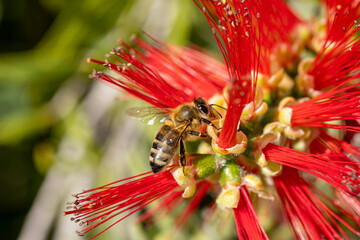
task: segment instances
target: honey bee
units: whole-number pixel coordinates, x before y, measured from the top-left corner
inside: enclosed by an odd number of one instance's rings
[[[151,147],[149,159],[151,168],[154,173],[159,172],[166,167],[175,154],[179,144],[180,146],[180,152],[179,161],[183,168],[186,164],[184,140],[190,135],[202,138],[209,137],[208,134],[197,131],[200,126],[204,123],[216,128],[211,121],[215,116],[214,111],[220,115],[211,105],[209,105],[205,99],[198,97],[193,102],[182,104],[172,110],[164,124],[159,128]],[[136,110],[127,111],[128,115],[136,117],[150,115],[152,111],[148,108],[145,113],[138,109]]]

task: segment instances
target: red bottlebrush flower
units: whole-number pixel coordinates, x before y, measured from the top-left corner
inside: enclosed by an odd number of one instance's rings
[[[311,174],[322,179],[337,188],[354,195],[358,195],[360,192],[360,186],[357,185],[360,183],[360,178],[353,178],[353,176],[358,176],[360,172],[359,163],[357,163],[346,161],[342,155],[321,155],[311,154],[281,146],[269,144],[262,150],[268,160],[294,168]]]
[[[277,42],[288,43],[290,39],[289,31],[300,22],[284,4],[282,1],[265,1],[261,2],[256,0],[240,1],[216,1],[200,0],[203,6],[197,5],[203,11],[211,26],[215,37],[218,43],[228,70],[231,81],[229,85],[229,97],[227,115],[225,122],[219,137],[219,146],[226,148],[233,147],[236,143],[236,131],[241,114],[245,105],[254,101],[256,88],[257,79],[259,68],[263,74],[270,74],[270,62],[269,53]],[[280,8],[282,15],[277,14]]]
[[[349,239],[336,221],[341,223],[356,234],[358,233],[348,224],[322,202],[318,198],[311,190],[309,186],[298,174],[296,170],[286,167],[280,176],[273,179],[278,193],[283,205],[289,220],[292,224],[293,229],[297,239],[338,239],[342,238]]]
[[[75,202],[68,203],[72,205],[69,210],[64,212],[64,215],[73,214],[72,220],[76,222],[80,222],[80,226],[85,225],[87,226],[77,233],[83,235],[93,229],[115,217],[121,216],[121,214],[125,215],[98,234],[94,238],[110,228],[130,215],[143,208],[152,202],[170,193],[174,192],[178,185],[169,170],[157,174],[153,174],[149,172],[140,175],[125,179],[97,188],[74,195],[76,198]],[[128,211],[132,211],[129,213],[125,213]]]
[[[158,108],[174,108],[183,103],[190,102],[198,96],[209,98],[217,93],[221,93],[222,89],[225,85],[224,73],[225,71],[224,66],[213,59],[193,49],[183,48],[168,45],[161,43],[159,47],[152,46],[135,37],[131,40],[140,48],[140,51],[123,42],[121,47],[112,50],[106,60],[102,61],[91,59],[88,61],[101,64],[123,77],[123,79],[118,78],[96,71],[92,75],[93,78],[110,83],[111,85],[116,86]],[[202,64],[208,68],[195,68]],[[209,74],[209,67],[214,71]],[[192,79],[197,79],[196,83]],[[190,59],[196,57],[196,60]],[[161,50],[166,49],[166,51]]]
[[[229,75],[231,81],[229,87],[229,99],[226,119],[219,138],[219,146],[226,148],[233,147],[236,143],[236,131],[240,116],[245,104],[253,100],[255,95],[257,72],[259,65],[256,52],[256,47],[259,46],[258,39],[255,37],[258,30],[259,20],[256,16],[261,16],[258,11],[257,1],[247,1],[242,3],[239,1],[231,1],[230,3],[218,1],[207,1],[205,0],[200,2],[203,4],[203,11],[209,22],[213,30],[214,35],[220,47],[224,60],[227,64]],[[215,14],[215,19],[212,14]],[[219,33],[220,39],[217,36]],[[241,50],[246,48],[246,51]]]
[[[310,146],[309,147],[311,153],[318,154],[350,154],[350,156],[356,157],[360,158],[360,149],[344,141],[331,136],[323,130],[319,130],[319,136],[311,142]]]
[[[345,0],[340,1],[332,0],[327,0],[327,21],[326,25],[327,31],[327,36],[320,51],[314,60],[307,73],[313,81],[314,89],[320,90],[338,85],[348,81],[348,79],[355,79],[359,78],[360,62],[360,44],[358,32],[360,26],[358,22],[360,15],[359,9],[360,5],[359,1]]]
[[[150,209],[143,214],[138,218],[138,221],[145,221],[157,213],[161,214],[164,216],[168,215],[172,211],[177,208],[180,204],[184,202],[185,199],[181,197],[182,193],[181,191],[175,191],[162,198],[158,205]],[[186,223],[191,216],[193,212],[197,209],[202,202],[210,187],[212,183],[204,181],[204,182],[199,183],[197,187],[198,189],[195,195],[191,198],[189,203],[187,205],[186,209],[181,212],[177,217],[176,224],[175,224],[178,229],[182,228]]]
[[[233,209],[236,223],[236,225],[239,239],[243,240],[258,239],[269,239],[266,234],[258,219],[248,193],[245,186],[240,189],[240,200],[237,207]]]
[[[152,146],[150,161],[167,164],[172,161],[174,165],[155,175],[145,174],[108,185],[76,195],[78,199],[73,204],[73,208],[64,213],[74,215],[73,220],[89,225],[79,232],[83,234],[113,218],[125,214],[110,227],[127,217],[124,211],[136,212],[155,200],[159,200],[158,205],[148,210],[139,217],[139,221],[149,221],[156,215],[166,216],[176,208],[187,204],[175,221],[178,227],[183,227],[193,213],[201,207],[207,195],[213,200],[209,206],[218,205],[220,209],[233,209],[239,239],[268,239],[252,204],[253,194],[260,198],[273,199],[284,207],[297,239],[347,238],[346,233],[339,226],[339,222],[356,234],[359,223],[360,165],[356,158],[360,157],[360,150],[349,143],[349,132],[360,132],[359,49],[358,25],[352,25],[360,15],[359,2],[345,1],[326,1],[328,8],[328,17],[325,37],[301,20],[280,0],[194,0],[197,7],[202,10],[210,25],[223,57],[225,65],[199,50],[165,44],[153,38],[154,46],[138,38],[132,38],[133,45],[120,42],[121,47],[112,50],[106,61],[90,60],[107,68],[111,73],[94,72],[92,77],[111,84],[159,109],[169,117],[158,132]],[[316,183],[304,181],[310,174],[325,181],[332,197],[317,190]],[[332,137],[327,130],[332,128],[348,138],[344,139]],[[196,154],[185,154],[184,140],[191,146]],[[315,59],[310,61],[302,57],[310,52],[316,54]],[[272,195],[273,182],[280,199]],[[190,142],[196,137],[200,139],[200,145]],[[323,41],[320,48],[316,48],[316,41]],[[180,155],[175,154],[179,145]]]
[[[340,129],[350,131],[360,132],[360,127],[327,123],[328,121],[347,120],[355,120],[360,119],[360,110],[359,106],[360,102],[360,91],[355,89],[360,85],[360,83],[348,86],[342,85],[329,90],[314,98],[292,106],[290,108],[292,109],[291,124],[293,126],[301,126],[310,127],[327,128]]]

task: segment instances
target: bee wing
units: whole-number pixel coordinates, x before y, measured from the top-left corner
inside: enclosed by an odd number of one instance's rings
[[[148,124],[149,125],[153,125],[156,121],[163,122],[169,118],[168,114],[167,114],[162,110],[158,108],[151,106],[142,106],[140,107],[136,107],[130,108],[126,110],[126,114],[129,116],[137,118],[142,121]]]

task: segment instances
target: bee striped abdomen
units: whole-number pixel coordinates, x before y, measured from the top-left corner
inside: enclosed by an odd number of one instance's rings
[[[174,155],[175,153],[179,138],[180,138],[181,134],[178,130],[172,128],[171,126],[164,124],[159,130],[153,142],[149,158],[151,167],[153,172],[156,173],[160,171],[167,165]]]

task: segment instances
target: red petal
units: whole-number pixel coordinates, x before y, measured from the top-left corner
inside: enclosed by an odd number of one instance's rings
[[[233,209],[235,218],[238,235],[239,240],[245,239],[243,240],[251,240],[255,239],[259,240],[264,239],[269,239],[266,234],[258,219],[248,193],[245,187],[240,187],[240,200],[237,207]]]

